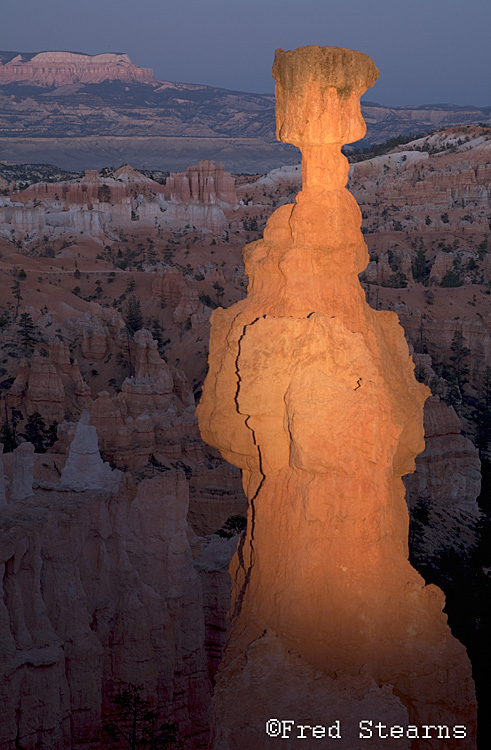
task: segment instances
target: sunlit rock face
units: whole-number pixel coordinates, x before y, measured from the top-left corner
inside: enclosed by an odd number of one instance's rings
[[[414,471],[414,458],[424,449],[423,406],[430,390],[416,382],[404,334],[394,313],[375,311],[367,305],[357,277],[369,260],[360,230],[361,214],[353,197],[345,188],[349,168],[340,146],[363,137],[366,128],[360,113],[360,96],[379,77],[375,65],[365,54],[337,48],[308,47],[288,52],[277,50],[273,71],[277,82],[277,137],[302,148],[303,189],[294,205],[284,205],[271,216],[261,240],[245,247],[244,258],[249,281],[248,296],[231,308],[213,312],[208,374],[198,413],[201,436],[241,470],[249,505],[247,533],[231,567],[233,587],[231,635],[215,688],[215,750],[276,747],[279,739],[266,733],[266,721],[272,717],[327,727],[339,719],[342,733],[335,746],[349,749],[391,747],[418,749],[475,747],[475,697],[469,661],[464,647],[452,637],[443,613],[444,597],[438,587],[428,586],[408,562],[408,514],[401,476]],[[362,719],[405,727],[403,737],[359,736]],[[318,747],[321,735],[301,737],[296,729],[289,730],[290,747]],[[421,725],[449,725],[449,737],[434,730],[424,730]],[[453,726],[465,725],[466,739],[455,739]]]

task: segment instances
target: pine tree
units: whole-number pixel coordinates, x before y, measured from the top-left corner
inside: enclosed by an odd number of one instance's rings
[[[127,307],[126,322],[128,328],[131,333],[134,333],[139,330],[143,327],[143,320],[141,310],[141,306],[139,300],[133,295],[128,301]]]
[[[147,251],[147,262],[151,265],[155,264],[157,261],[157,253],[154,246],[153,240],[150,238],[148,238]]]
[[[155,457],[153,453],[151,453],[148,457],[147,465],[152,469],[152,476],[155,472],[155,470],[159,471],[160,470],[166,470],[166,467]]]
[[[11,290],[14,298],[16,302],[16,305],[14,317],[14,321],[18,320],[17,319],[20,302],[23,299],[21,293],[20,285],[20,281],[17,277],[11,286]]]
[[[14,431],[9,421],[4,421],[2,426],[0,430],[0,441],[3,445],[5,453],[12,452],[17,447],[17,443]]]
[[[236,514],[227,518],[222,527],[215,533],[224,538],[231,538],[232,536],[239,535],[247,528],[247,520],[245,516],[241,514]]]
[[[465,340],[461,330],[456,329],[451,344],[451,349],[453,353],[449,360],[453,363],[451,377],[456,383],[460,389],[468,379],[469,369],[467,362],[471,351],[468,347],[465,346]]]
[[[158,343],[158,350],[160,354],[169,340],[168,338],[164,343],[163,334],[162,336],[164,330],[161,326],[158,318],[156,317],[152,319],[152,320],[150,329],[153,337]]]
[[[118,747],[134,750],[145,747],[149,750],[180,750],[183,746],[177,738],[178,723],[166,723],[157,728],[155,727],[158,715],[152,706],[152,702],[142,697],[142,686],[130,684],[122,691],[114,697],[115,713],[115,719],[105,727],[105,732],[109,734],[114,742],[118,742]]]
[[[3,443],[5,452],[11,452],[18,446],[17,433],[16,429],[23,416],[20,410],[12,409],[9,421],[6,410],[6,418],[0,431],[0,442]]]
[[[45,432],[45,445],[46,449],[52,447],[58,438],[57,431],[58,423],[55,419],[54,422],[49,426]]]
[[[32,354],[36,340],[36,335],[37,329],[29,313],[22,313],[19,324],[19,338],[26,355]]]
[[[213,288],[214,288],[216,292],[217,300],[218,305],[220,305],[221,299],[223,298],[224,292],[224,287],[217,282],[213,282]]]
[[[37,411],[28,417],[24,430],[21,436],[33,444],[37,453],[46,453],[46,425],[44,419]]]
[[[3,309],[0,313],[0,329],[2,329],[7,326],[10,322],[10,315],[8,311]]]
[[[429,267],[430,265],[426,257],[426,251],[423,247],[417,250],[416,255],[412,263],[412,269],[414,280],[417,282],[424,283],[427,281],[429,274]]]

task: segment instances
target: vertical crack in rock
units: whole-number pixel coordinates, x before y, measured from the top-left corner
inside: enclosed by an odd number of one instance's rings
[[[396,743],[399,750],[475,749],[476,705],[470,663],[464,647],[451,634],[445,617],[443,592],[424,581],[408,562],[408,514],[402,477],[413,471],[415,458],[424,449],[423,406],[430,391],[414,379],[414,365],[396,314],[370,309],[357,276],[369,263],[358,205],[346,188],[349,165],[340,148],[363,137],[366,127],[360,112],[360,97],[379,77],[373,61],[361,53],[334,47],[305,47],[292,51],[277,50],[275,64],[277,137],[301,148],[303,185],[294,205],[280,206],[268,220],[263,239],[244,248],[244,262],[249,281],[247,297],[228,309],[213,312],[209,369],[197,413],[202,437],[242,471],[243,486],[250,503],[247,532],[231,565],[232,597],[230,637],[215,683],[213,750],[263,750],[277,745],[265,729],[268,719],[288,717],[309,727],[339,721],[342,732],[336,744],[341,750],[360,750],[394,743],[376,734],[376,723],[404,728]],[[300,739],[293,728],[288,735],[292,749],[318,747],[312,733]],[[371,719],[372,740],[360,735],[359,721]],[[464,742],[453,730],[465,726]]]
[[[239,400],[241,380],[239,363],[241,351],[241,344],[246,334],[247,329],[258,321],[259,317],[249,324],[245,325],[238,341],[238,345],[237,356],[235,362],[235,370],[237,381],[237,390],[234,398],[236,406],[237,413],[246,417],[244,422],[247,428],[251,431],[253,442],[257,450],[259,471],[261,475],[261,479],[257,488],[253,495],[249,498],[250,508],[250,523],[249,544],[250,550],[249,563],[246,570],[241,547],[239,558],[240,566],[243,570],[244,574],[244,579],[234,604],[233,619],[235,619],[239,616],[245,593],[250,579],[254,558],[254,537],[255,515],[255,501],[260,491],[265,479],[265,475],[262,468],[262,463],[261,450],[256,438],[255,430],[249,425],[250,415],[243,415],[240,409]]]

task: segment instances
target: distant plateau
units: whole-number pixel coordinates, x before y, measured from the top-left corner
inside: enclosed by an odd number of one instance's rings
[[[139,169],[181,170],[201,160],[223,161],[228,170],[238,173],[262,173],[281,166],[299,161],[299,150],[276,141],[273,95],[236,91],[189,83],[179,83],[156,80],[152,70],[135,65],[126,54],[110,53],[91,55],[69,52],[49,52],[33,53],[0,51],[0,160],[21,163],[42,164],[51,163],[68,170],[97,169],[128,163]],[[367,136],[356,145],[362,147],[392,139],[456,125],[491,124],[491,107],[460,107],[449,104],[391,107],[364,101],[361,109],[368,127]]]

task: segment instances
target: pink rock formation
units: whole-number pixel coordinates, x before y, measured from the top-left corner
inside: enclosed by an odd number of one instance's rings
[[[416,459],[416,471],[405,478],[408,504],[412,510],[422,510],[427,516],[427,520],[420,530],[421,537],[416,554],[420,556],[424,553],[426,564],[450,551],[465,556],[477,543],[477,526],[481,513],[476,499],[481,492],[481,464],[478,450],[468,438],[461,434],[462,424],[454,410],[436,397],[430,397],[425,404],[424,422],[426,448]]]
[[[359,721],[366,719],[404,727],[400,747],[424,750],[442,748],[437,729],[424,730],[424,725],[449,725],[445,748],[475,748],[476,707],[470,665],[464,647],[452,637],[443,613],[444,595],[434,586],[427,586],[408,562],[408,514],[402,476],[414,470],[414,457],[423,450],[423,405],[429,390],[416,382],[404,335],[394,313],[373,311],[367,304],[357,276],[369,260],[360,230],[361,215],[354,199],[345,189],[349,166],[339,147],[365,135],[358,98],[379,76],[373,62],[363,54],[337,48],[308,47],[276,54],[273,73],[277,83],[277,135],[302,149],[303,190],[295,205],[283,205],[269,220],[262,240],[244,248],[244,262],[250,282],[248,297],[227,310],[213,312],[208,375],[197,415],[204,440],[219,448],[225,458],[241,468],[249,506],[247,535],[233,564],[232,630],[215,689],[215,750],[273,747],[279,741],[266,733],[266,720],[276,717],[314,726],[341,720],[343,731],[339,746],[353,749],[382,746],[376,732],[371,742],[359,735]],[[310,732],[310,741],[291,739],[290,747],[318,747]],[[452,734],[454,725],[466,725],[464,743]]]
[[[186,203],[190,202],[206,204],[212,204],[223,202],[233,206],[237,205],[237,200],[234,183],[232,176],[226,172],[222,161],[217,167],[214,161],[202,161],[197,165],[190,166],[185,173],[172,173],[166,181],[164,193],[167,200]]]
[[[89,412],[84,410],[77,425],[67,460],[61,474],[60,484],[65,489],[70,489],[78,492],[90,490],[97,490],[116,493],[121,482],[122,472],[110,468],[108,463],[103,462],[99,452],[96,428],[89,424]]]
[[[146,696],[155,698],[160,722],[177,721],[185,750],[207,747],[210,683],[205,646],[205,624],[202,582],[221,567],[209,560],[202,565],[200,574],[195,570],[186,517],[188,501],[188,484],[182,476],[163,475],[140,483],[135,497],[124,486],[116,496],[89,490],[83,493],[37,489],[34,496],[2,509],[0,544],[0,746],[8,750],[20,745],[27,750],[101,747],[102,725],[114,717],[113,695],[130,682],[142,685]]]
[[[82,377],[78,363],[71,363],[69,351],[60,341],[54,340],[50,345],[49,352],[53,357],[42,357],[36,351],[30,361],[22,359],[19,364],[16,378],[6,396],[7,404],[12,408],[18,408],[22,404],[25,408],[28,415],[40,413],[48,423],[55,420],[59,422],[63,420],[69,394],[74,394],[77,405],[84,409],[91,401],[90,388]]]
[[[228,223],[223,209],[238,205],[232,175],[225,171],[222,163],[217,168],[213,162],[200,162],[199,166],[189,167],[186,173],[170,175],[166,185],[162,185],[128,166],[121,167],[110,177],[103,177],[95,170],[86,170],[83,179],[52,183],[38,182],[19,192],[12,192],[8,198],[0,198],[0,233],[10,237],[12,229],[23,234],[49,230],[59,234],[71,228],[98,236],[124,226],[134,228],[134,221],[145,223],[153,231],[156,225],[177,224],[206,228],[217,233]]]
[[[425,237],[425,247],[431,248],[431,240],[448,232],[449,245],[454,241],[456,231],[468,215],[471,219],[465,225],[467,236],[470,230],[469,246],[478,244],[488,228],[491,139],[486,129],[462,128],[443,131],[414,141],[400,148],[404,149],[353,164],[350,169],[349,188],[356,196],[363,214],[367,231],[379,233],[374,249],[379,249],[385,235],[401,246],[402,232],[417,232]],[[432,269],[431,276],[440,279]]]
[[[57,51],[39,53],[28,59],[20,53],[4,64],[0,64],[0,84],[6,84],[15,82],[26,83],[43,86],[62,86],[80,83],[99,83],[106,80],[119,80],[130,82],[152,83],[156,81],[151,68],[141,68],[135,65],[126,54],[106,53],[92,56],[85,54]]]
[[[173,321],[176,323],[183,323],[197,314],[202,308],[196,287],[187,284],[179,270],[175,268],[171,268],[165,271],[159,270],[152,281],[152,295],[159,298],[164,302],[172,307],[173,311]]]
[[[160,459],[180,461],[186,452],[186,445],[193,446],[199,437],[194,412],[194,397],[190,386],[183,372],[170,366],[159,356],[156,342],[149,331],[142,329],[135,334],[131,347],[131,356],[134,368],[134,375],[124,380],[119,394],[112,399],[106,391],[101,392],[90,407],[91,423],[96,427],[101,450],[113,460],[128,467],[141,469],[147,464],[150,453]]]
[[[27,205],[32,202],[47,201],[59,202],[67,211],[70,206],[81,206],[93,208],[97,204],[104,204],[108,207],[113,204],[128,202],[130,198],[140,195],[150,198],[164,191],[163,186],[129,166],[125,165],[119,169],[110,177],[102,177],[97,170],[85,170],[84,176],[77,181],[38,182],[10,196],[13,202]]]

